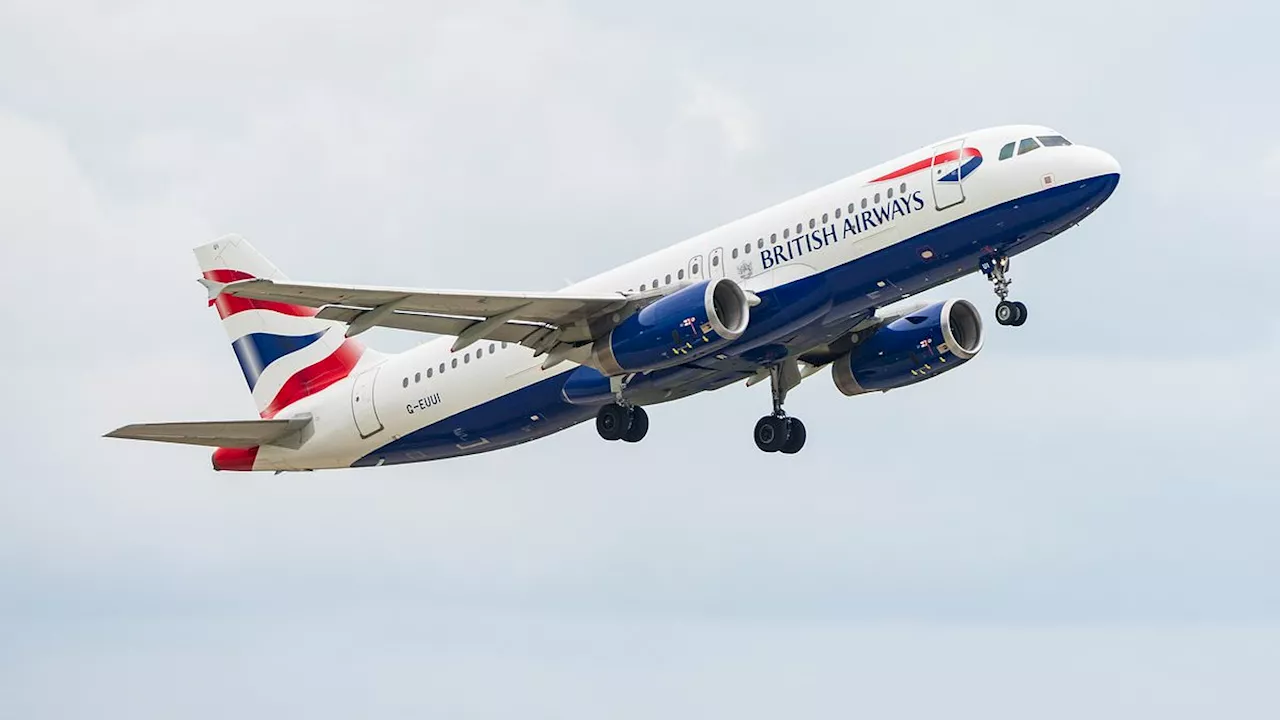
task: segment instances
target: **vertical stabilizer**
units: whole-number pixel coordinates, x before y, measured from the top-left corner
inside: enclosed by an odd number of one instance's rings
[[[269,419],[289,405],[348,377],[367,350],[360,342],[344,337],[345,325],[315,318],[316,309],[282,303],[244,299],[221,294],[220,289],[227,283],[255,277],[279,281],[288,279],[246,240],[236,235],[228,235],[194,249],[202,274],[201,282],[210,292],[209,306],[216,308],[261,416]]]

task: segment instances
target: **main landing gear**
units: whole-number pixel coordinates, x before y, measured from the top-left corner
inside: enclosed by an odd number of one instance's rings
[[[610,379],[615,398],[614,402],[601,407],[597,414],[596,429],[601,438],[610,441],[622,440],[631,443],[636,443],[644,438],[649,428],[649,421],[646,411],[641,407],[632,404],[623,399],[626,382],[624,378],[614,377]]]
[[[798,453],[803,447],[807,438],[807,433],[804,425],[799,419],[786,416],[782,407],[787,391],[783,381],[783,366],[781,364],[770,367],[770,377],[773,406],[773,414],[760,418],[754,429],[754,439],[758,448],[765,452],[781,452],[787,454]]]
[[[1011,262],[1005,255],[983,259],[980,264],[980,269],[994,285],[994,291],[1001,301],[996,305],[995,317],[999,324],[1009,326],[1021,326],[1026,320],[1028,312],[1025,304],[1017,301],[1008,301],[1009,288],[1013,281],[1007,276]]]
[[[596,429],[601,438],[611,441],[621,440],[632,443],[638,442],[644,438],[649,428],[649,421],[646,411],[639,406],[611,403],[600,408],[596,420]]]

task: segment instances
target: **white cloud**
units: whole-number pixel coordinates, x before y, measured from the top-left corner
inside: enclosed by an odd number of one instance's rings
[[[1268,298],[1269,208],[1225,198],[1230,214],[1196,209],[1204,177],[1245,176],[1259,161],[1211,151],[1245,101],[1198,79],[1182,48],[1205,34],[1180,6],[1156,28],[1137,10],[1093,29],[1088,6],[1069,17],[1020,8],[964,7],[996,43],[921,43],[898,11],[835,8],[819,26],[804,11],[647,7],[644,14],[562,4],[448,3],[379,6],[253,2],[203,6],[9,4],[0,9],[0,158],[8,348],[0,485],[0,611],[21,633],[1,651],[0,694],[34,715],[78,716],[128,695],[153,698],[151,715],[168,715],[202,692],[242,698],[269,675],[303,698],[315,677],[335,687],[352,678],[394,707],[417,707],[412,690],[427,676],[446,709],[508,716],[514,703],[600,682],[594,703],[636,694],[638,676],[697,707],[775,678],[822,708],[849,696],[825,667],[876,678],[867,688],[1051,687],[1063,674],[1139,713],[1204,705],[1205,668],[1168,659],[1183,640],[1215,656],[1256,658],[1211,683],[1246,705],[1266,690],[1248,671],[1271,658],[1229,631],[1209,640],[1180,625],[1275,625],[1279,587],[1259,548],[1275,547],[1276,460],[1269,452],[1280,345]],[[1032,323],[1016,332],[996,326],[978,360],[922,387],[851,400],[835,395],[822,375],[805,382],[788,406],[810,426],[811,445],[797,458],[760,457],[748,429],[768,405],[764,388],[726,390],[653,410],[654,431],[641,447],[599,443],[588,426],[504,453],[404,468],[274,477],[213,474],[205,450],[103,441],[97,434],[125,421],[246,417],[252,410],[224,337],[204,306],[188,247],[230,230],[244,231],[296,277],[430,286],[545,287],[620,262],[969,124],[1024,119],[1061,122],[1075,139],[1113,149],[1128,171],[1119,193],[1096,218],[1015,265],[1016,292],[1033,306]],[[937,661],[937,626],[975,623],[1103,626],[1084,641],[984,629],[945,638]],[[1141,697],[1121,681],[1144,677],[1154,662],[1181,694]],[[1093,40],[1139,39],[1116,57],[1060,52]],[[90,705],[40,694],[63,670]],[[956,32],[954,11],[920,11],[932,38]],[[1219,101],[1223,117],[1208,117],[1185,91],[1187,80]],[[926,626],[882,634],[841,627],[892,620]],[[813,682],[768,660],[812,657]],[[536,678],[506,695],[450,692]],[[183,693],[124,693],[141,676]],[[990,303],[987,286],[975,279],[949,291]],[[360,652],[345,666],[328,650],[355,637]],[[1151,113],[1180,118],[1176,131],[1151,131]],[[993,714],[1024,717],[1037,693]],[[797,621],[816,630],[776,633],[762,626]],[[797,693],[778,691],[754,707],[782,706]],[[1026,683],[987,682],[1023,670]],[[901,708],[897,689],[874,700]],[[1132,654],[1095,653],[1118,642]],[[391,619],[372,628],[362,612]]]

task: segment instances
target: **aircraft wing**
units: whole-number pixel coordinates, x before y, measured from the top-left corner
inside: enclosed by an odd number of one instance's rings
[[[155,423],[128,425],[107,433],[104,437],[154,441],[228,448],[249,448],[264,445],[279,445],[287,447],[297,447],[311,422],[310,416],[301,418],[232,421]]]
[[[265,279],[249,279],[209,288],[212,295],[222,293],[243,298],[320,308],[319,318],[347,323],[349,336],[377,326],[459,336],[455,350],[482,339],[519,343],[547,353],[560,343],[584,343],[599,337],[637,309],[663,295],[660,291],[643,294],[581,294],[443,291],[278,282]]]

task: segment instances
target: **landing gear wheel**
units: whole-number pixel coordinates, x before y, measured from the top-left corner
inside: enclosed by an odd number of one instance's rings
[[[804,446],[807,436],[807,432],[803,423],[798,418],[787,418],[786,421],[789,427],[787,439],[780,451],[785,454],[794,454],[800,451]]]
[[[598,412],[596,420],[596,429],[601,438],[610,441],[622,439],[629,429],[631,424],[631,414],[628,409],[620,405],[612,403],[602,406]]]
[[[1007,300],[1003,300],[996,306],[995,316],[998,323],[1006,326],[1018,324],[1018,319],[1020,316],[1016,303]]]
[[[776,452],[782,450],[788,441],[789,430],[786,418],[771,415],[763,417],[757,422],[754,432],[754,439],[758,448],[765,452]]]
[[[634,443],[638,442],[644,438],[649,428],[649,420],[646,412],[642,407],[637,406],[630,408],[631,420],[630,425],[626,432],[622,435],[622,440],[629,443]]]
[[[1024,324],[1027,318],[1027,308],[1025,304],[1016,300],[1013,304],[1016,310],[1016,319],[1009,324],[1016,327]]]

